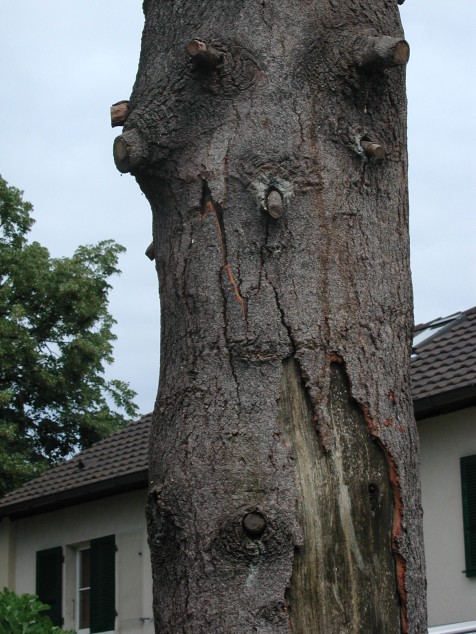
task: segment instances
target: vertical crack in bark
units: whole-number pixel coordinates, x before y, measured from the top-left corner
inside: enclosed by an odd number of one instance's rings
[[[242,317],[245,322],[247,317],[246,312],[246,305],[245,301],[241,295],[239,285],[235,280],[230,266],[228,263],[224,265],[224,269],[226,273],[233,291],[236,301],[240,304],[242,312]],[[219,218],[218,214],[216,217]]]
[[[203,179],[203,185],[201,207],[203,217],[209,214],[213,215],[217,229],[222,257],[222,266],[219,277],[219,284],[223,300],[223,312],[224,332],[225,346],[227,351],[231,373],[235,384],[238,407],[239,412],[241,409],[241,402],[239,382],[229,344],[230,340],[230,326],[228,318],[228,302],[226,290],[223,283],[223,271],[225,271],[230,282],[236,299],[241,305],[243,318],[246,325],[246,312],[245,303],[235,282],[229,265],[227,261],[228,255],[227,255],[225,231],[223,220],[223,213],[219,208],[218,204],[214,204],[207,182]]]
[[[288,334],[289,339],[293,350],[295,352],[297,348],[291,327],[288,323],[285,317],[285,312],[281,305],[279,298],[279,294],[278,294],[277,290],[270,280],[266,273],[266,277],[272,288],[275,295],[276,304],[279,311],[282,323]]]
[[[190,259],[190,252],[192,248],[193,242],[193,230],[190,224],[189,229],[188,243],[187,247],[184,253],[184,263],[182,277],[182,281],[181,288],[185,303],[190,313],[193,314],[193,310],[190,304],[190,298],[188,290],[187,277],[188,270]]]
[[[204,181],[204,191],[202,205],[202,209],[204,209],[204,215],[212,214],[214,218],[217,229],[222,257],[222,266],[229,280],[236,301],[241,305],[242,317],[246,323],[247,313],[246,300],[242,297],[240,288],[234,277],[231,267],[228,261],[228,256],[223,212],[220,205],[212,197],[206,181]]]
[[[260,250],[260,266],[258,278],[258,292],[260,291],[263,275],[273,291],[276,306],[279,313],[280,320],[288,336],[290,347],[294,355],[297,348],[291,325],[287,322],[285,311],[280,300],[278,290],[271,280],[266,269],[266,261],[264,253],[268,245],[269,237],[270,233],[269,228],[271,220],[267,219],[264,241]]]
[[[262,278],[264,274],[267,280],[265,268],[265,260],[264,251],[267,246],[269,238],[269,221],[267,221],[265,225],[265,234],[263,243],[260,249],[260,267],[258,275],[257,294],[259,294],[261,287]]]
[[[223,309],[224,331],[225,345],[227,352],[231,372],[235,384],[238,407],[238,411],[241,411],[241,401],[239,380],[237,375],[230,346],[230,326],[228,318],[228,301],[226,291],[223,282],[222,271],[220,271],[219,282],[223,300]]]
[[[231,141],[229,137],[227,141],[227,146],[224,158],[223,159],[223,194],[222,199],[220,202],[223,206],[226,202],[228,197],[228,191],[229,169],[229,161],[230,145]]]
[[[299,128],[300,141],[298,146],[300,149],[305,146],[305,137],[302,120],[301,121],[302,114],[299,110],[297,103],[297,99],[293,99],[292,104],[292,108],[294,113],[296,117]]]

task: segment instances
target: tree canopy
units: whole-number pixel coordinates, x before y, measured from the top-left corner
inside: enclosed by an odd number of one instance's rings
[[[126,249],[112,240],[105,240],[91,246],[80,246],[71,257],[52,258],[45,247],[27,237],[33,223],[31,204],[23,200],[23,193],[0,177],[0,495],[34,477],[45,468],[109,435],[137,413],[133,391],[126,382],[106,379],[104,373],[105,365],[113,361],[114,320],[108,311],[109,277],[119,273],[118,256]]]

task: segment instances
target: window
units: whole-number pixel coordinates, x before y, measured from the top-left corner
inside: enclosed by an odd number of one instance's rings
[[[448,317],[437,319],[425,325],[414,331],[413,340],[413,348],[416,348],[420,345],[426,342],[438,334],[451,327],[454,323],[462,318],[462,313],[457,313]]]
[[[462,491],[463,513],[466,571],[465,572],[467,577],[476,577],[476,455],[461,458],[461,473]]]
[[[114,535],[104,537],[92,540],[88,545],[84,545],[78,548],[75,560],[76,576],[75,606],[76,604],[75,627],[79,634],[96,634],[114,631],[116,614],[115,607],[115,556],[116,548]],[[62,610],[63,560],[62,547],[37,552],[37,593],[40,599],[52,607],[48,613],[54,624],[59,626],[63,625]],[[71,588],[71,600],[74,589]]]

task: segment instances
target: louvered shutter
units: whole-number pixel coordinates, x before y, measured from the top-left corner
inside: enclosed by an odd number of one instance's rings
[[[59,626],[63,625],[62,612],[62,576],[63,554],[61,546],[36,552],[36,593],[42,602],[49,605],[50,609],[42,613],[49,616],[54,625]]]
[[[114,630],[116,613],[115,610],[115,556],[116,548],[114,535],[112,535],[96,539],[91,541],[91,568],[90,629],[91,634],[110,631]]]
[[[461,470],[464,528],[465,554],[466,568],[465,572],[467,577],[476,577],[476,455],[461,458]]]

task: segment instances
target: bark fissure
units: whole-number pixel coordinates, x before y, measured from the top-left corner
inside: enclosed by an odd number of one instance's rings
[[[277,308],[280,316],[281,322],[285,329],[288,334],[289,341],[294,351],[296,348],[296,346],[291,327],[286,321],[285,312],[281,306],[278,292],[276,288],[273,284],[269,279],[267,275],[265,269],[265,276],[273,291]]]
[[[223,210],[220,204],[213,200],[208,185],[204,182],[205,194],[204,192],[205,214],[212,214],[215,221],[223,263],[222,268],[228,278],[232,291],[234,297],[240,306],[243,319],[246,325],[246,301],[241,294],[239,283],[237,283],[233,274],[229,260]]]

